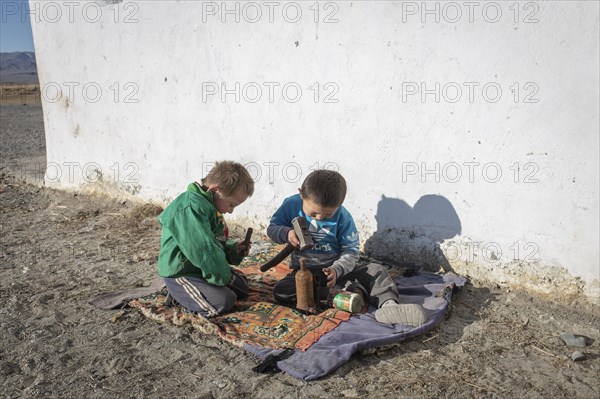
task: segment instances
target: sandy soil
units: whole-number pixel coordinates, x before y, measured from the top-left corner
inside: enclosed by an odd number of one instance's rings
[[[40,106],[2,105],[0,109],[0,132],[2,163],[0,174],[1,249],[0,284],[0,397],[58,397],[121,398],[192,397],[196,398],[399,397],[597,398],[600,391],[600,330],[599,309],[586,302],[563,303],[535,297],[526,293],[472,282],[455,296],[448,318],[432,332],[391,347],[358,354],[331,375],[315,382],[301,382],[283,373],[263,376],[252,371],[258,360],[241,349],[187,327],[161,325],[147,319],[134,310],[101,311],[86,303],[93,297],[106,291],[149,283],[155,273],[160,231],[156,218],[157,207],[103,197],[60,192],[23,183],[17,163],[37,162],[44,157],[42,112]],[[558,338],[561,331],[590,336],[591,344],[583,349],[568,347]],[[588,358],[579,362],[571,361],[570,354],[581,349]]]

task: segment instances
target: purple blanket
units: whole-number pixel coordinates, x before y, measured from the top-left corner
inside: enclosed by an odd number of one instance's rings
[[[317,379],[327,375],[343,364],[358,350],[392,344],[423,333],[437,325],[443,318],[451,298],[453,288],[465,286],[466,278],[450,273],[440,275],[423,273],[408,277],[400,277],[395,280],[400,294],[400,302],[420,304],[425,308],[428,316],[426,323],[416,328],[406,326],[401,324],[393,325],[382,324],[377,322],[373,314],[376,309],[372,306],[366,314],[355,315],[332,331],[323,336],[305,352],[296,351],[285,359],[275,362],[278,368],[296,378],[308,381]],[[252,345],[244,345],[245,349],[263,359],[270,355],[277,355],[283,351]]]

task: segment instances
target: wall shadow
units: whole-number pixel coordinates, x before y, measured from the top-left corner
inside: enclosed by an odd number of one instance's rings
[[[440,246],[445,240],[451,239],[460,234],[462,230],[459,216],[449,200],[441,195],[423,195],[412,207],[403,200],[383,195],[378,204],[375,218],[377,222],[377,231],[365,242],[364,249],[365,255],[382,263],[414,270],[437,271],[441,269],[445,271],[452,271],[451,266],[443,252]]]
[[[401,199],[382,196],[378,204],[376,213],[377,231],[365,242],[364,252],[367,257],[386,265],[400,268],[399,273],[407,276],[421,271],[432,272],[454,272],[441,247],[444,242],[460,235],[462,231],[462,225],[459,216],[450,201],[443,196],[431,194],[422,196],[413,206]],[[448,344],[466,340],[483,343],[487,338],[484,324],[474,322],[488,317],[485,310],[494,299],[495,295],[487,287],[475,287],[468,282],[463,288],[454,290],[451,303],[443,321],[427,333],[438,338],[425,341],[421,335],[390,346],[391,351],[380,353],[375,357],[362,357],[358,355],[356,359],[359,363],[364,362],[374,363],[394,358],[399,354],[427,349],[434,350],[442,350]]]

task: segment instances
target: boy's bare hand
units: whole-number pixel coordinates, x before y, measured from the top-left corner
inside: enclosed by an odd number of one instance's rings
[[[247,247],[243,242],[238,242],[236,245],[236,252],[241,256],[248,256],[251,247],[251,243],[248,243]]]
[[[294,230],[292,228],[288,233],[288,243],[295,247],[298,247],[300,244],[299,240]]]
[[[327,286],[328,288],[332,288],[335,286],[337,278],[337,274],[335,270],[331,268],[323,268],[323,272],[327,278]]]

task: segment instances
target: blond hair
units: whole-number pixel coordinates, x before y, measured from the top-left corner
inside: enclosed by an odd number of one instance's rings
[[[222,193],[226,196],[242,193],[248,196],[252,196],[254,189],[254,181],[245,167],[239,163],[232,161],[218,161],[205,177],[201,180],[203,184],[213,184],[218,186]]]

